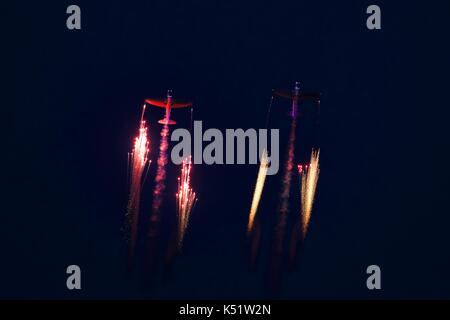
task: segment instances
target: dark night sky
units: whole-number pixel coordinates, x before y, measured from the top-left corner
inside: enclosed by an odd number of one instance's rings
[[[448,173],[438,169],[444,161],[445,117],[436,114],[444,105],[432,103],[437,77],[422,77],[425,72],[434,72],[429,63],[446,54],[430,45],[434,39],[445,43],[444,31],[430,23],[445,24],[429,14],[443,9],[406,2],[376,1],[382,10],[382,31],[369,31],[366,27],[366,9],[373,1],[175,1],[140,1],[76,2],[82,9],[82,31],[70,31],[65,28],[66,8],[70,3],[21,5],[5,10],[9,27],[6,63],[11,68],[9,109],[6,114],[8,133],[6,158],[13,164],[6,171],[7,190],[1,236],[0,298],[265,298],[264,282],[275,211],[263,208],[263,240],[257,273],[248,271],[245,226],[258,166],[195,166],[194,183],[200,199],[192,217],[183,252],[176,259],[171,278],[164,280],[158,273],[155,287],[150,292],[142,286],[144,271],[138,268],[131,276],[124,271],[125,259],[120,231],[127,200],[126,155],[135,132],[143,99],[173,89],[174,96],[195,101],[194,119],[203,121],[204,128],[263,128],[272,88],[289,88],[299,80],[306,90],[322,91],[320,139],[299,144],[300,153],[316,142],[321,147],[321,173],[311,227],[298,267],[293,273],[284,272],[281,298],[450,298],[448,243],[449,212],[443,207],[448,189]],[[83,291],[70,293],[65,287],[67,265],[81,265]],[[373,263],[382,267],[382,291],[367,291],[365,268]],[[274,127],[287,130],[289,102],[278,100],[273,105]],[[279,175],[270,179],[264,194],[268,207],[279,197]],[[155,109],[147,113],[154,150],[159,139],[156,121],[163,113]],[[146,210],[153,185],[153,173],[144,188]],[[190,113],[179,110],[172,115],[185,126]],[[171,201],[162,209],[166,217],[174,214]],[[176,184],[168,182],[167,196],[170,201]],[[168,178],[175,181],[176,172],[171,168]],[[156,151],[150,157],[156,162]]]

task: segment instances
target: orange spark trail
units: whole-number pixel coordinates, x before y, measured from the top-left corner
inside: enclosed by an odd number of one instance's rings
[[[151,163],[148,159],[149,147],[149,140],[147,136],[147,131],[146,122],[142,119],[145,111],[145,105],[144,105],[140,121],[139,135],[135,138],[133,150],[129,154],[130,186],[130,191],[126,215],[125,234],[129,243],[129,257],[132,258],[136,244],[137,234],[137,229],[139,214],[140,197],[142,180],[142,175],[146,166]]]
[[[188,224],[190,215],[194,205],[197,200],[196,194],[192,189],[190,183],[190,175],[192,166],[190,157],[188,160],[183,160],[182,165],[181,174],[178,180],[178,191],[176,195],[177,202],[178,224],[178,249],[181,249],[184,237]]]
[[[302,229],[302,236],[304,240],[308,229],[313,206],[316,189],[320,171],[319,160],[320,150],[316,151],[313,150],[311,154],[310,164],[306,170],[300,172],[301,176],[301,207]]]
[[[264,185],[267,173],[268,167],[268,159],[267,152],[264,148],[261,158],[261,161],[254,192],[250,211],[247,229],[249,235],[253,229],[254,220],[257,212],[260,200]]]

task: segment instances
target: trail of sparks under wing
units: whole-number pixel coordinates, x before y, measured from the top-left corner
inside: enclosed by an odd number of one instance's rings
[[[264,148],[261,158],[261,161],[259,170],[256,183],[252,201],[247,228],[247,233],[251,233],[253,229],[254,221],[258,208],[265,181],[267,175],[268,165],[268,159],[267,152]]]
[[[183,160],[182,165],[180,178],[179,176],[178,181],[178,191],[176,195],[177,203],[178,225],[178,248],[181,249],[184,237],[188,224],[190,215],[194,205],[197,200],[196,194],[191,187],[190,182],[190,176],[192,167],[191,158],[187,160]]]
[[[140,122],[139,135],[135,138],[133,150],[129,155],[130,187],[130,191],[126,216],[126,236],[129,243],[130,256],[132,255],[136,244],[138,219],[139,217],[139,209],[142,177],[142,175],[146,166],[151,163],[148,159],[149,147],[149,140],[147,134],[148,129],[144,120],[143,117],[145,111],[145,107],[144,105]]]
[[[312,211],[315,194],[320,171],[319,160],[320,150],[316,151],[313,150],[311,154],[310,165],[304,169],[299,168],[299,172],[301,176],[301,207],[302,229],[302,237],[305,238],[308,229]]]

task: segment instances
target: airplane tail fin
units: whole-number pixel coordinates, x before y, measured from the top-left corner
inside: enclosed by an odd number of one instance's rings
[[[171,125],[175,125],[176,123],[177,122],[173,120],[169,120],[165,118],[158,121],[159,125],[160,124],[166,125],[165,124]]]

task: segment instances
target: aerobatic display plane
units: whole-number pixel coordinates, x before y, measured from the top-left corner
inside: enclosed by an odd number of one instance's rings
[[[176,121],[170,119],[170,117],[171,109],[178,108],[185,108],[190,107],[192,106],[192,102],[187,102],[175,101],[173,98],[172,94],[172,90],[168,90],[167,92],[167,96],[165,100],[151,99],[145,99],[145,103],[158,107],[165,108],[165,115],[164,119],[159,120],[158,123],[163,124],[173,125],[176,124]]]

